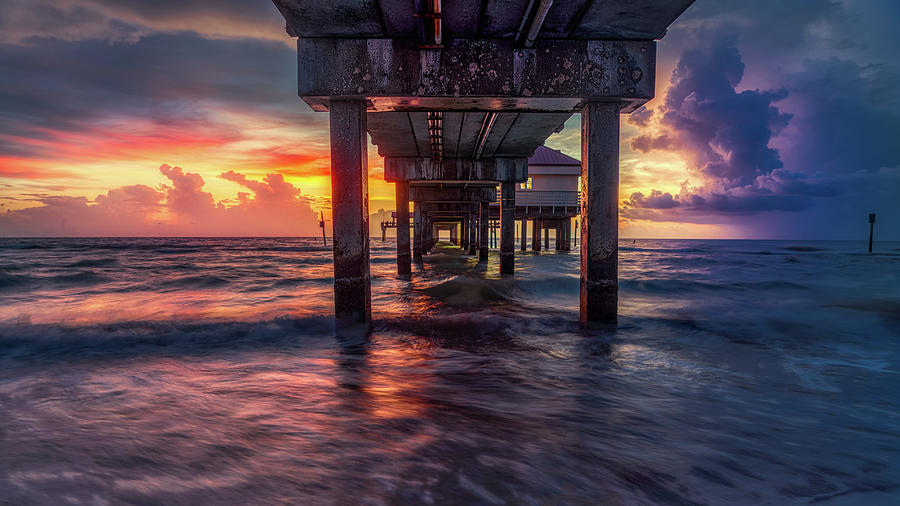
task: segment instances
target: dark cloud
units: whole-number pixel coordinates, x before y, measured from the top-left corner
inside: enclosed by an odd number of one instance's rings
[[[252,38],[287,41],[283,22],[272,3],[260,0],[220,0],[212,3],[200,0],[81,0],[6,0],[0,20],[0,43],[29,44],[37,39],[52,38],[69,41],[90,40],[133,43],[153,34],[191,33],[214,39],[233,38]]]
[[[679,206],[681,203],[677,200],[668,192],[664,193],[658,190],[652,190],[651,194],[647,196],[640,192],[632,193],[627,202],[630,207],[654,209],[670,209]]]
[[[900,5],[895,2],[810,1],[800,4],[766,0],[755,2],[699,0],[671,30],[660,46],[660,60],[676,59],[670,86],[662,101],[630,120],[639,133],[630,139],[631,148],[637,152],[668,151],[680,154],[687,163],[692,182],[675,195],[656,191],[635,193],[623,201],[623,216],[639,219],[741,224],[751,227],[767,227],[769,235],[817,232],[820,236],[844,237],[857,229],[856,217],[878,210],[889,220],[900,223],[900,209],[884,189],[897,186],[896,167],[900,166],[900,89],[896,85],[900,72],[894,49],[900,44],[900,32],[893,28],[900,19]]]
[[[60,155],[53,141],[63,132],[85,133],[100,128],[111,120],[134,123],[145,122],[150,132],[206,132],[224,141],[240,139],[242,130],[219,119],[222,112],[237,111],[283,124],[319,128],[327,123],[327,116],[313,114],[296,96],[296,52],[281,44],[251,40],[210,40],[191,35],[154,35],[130,45],[93,41],[68,42],[56,40],[42,40],[28,46],[0,45],[0,106],[4,121],[0,121],[0,156],[45,158]],[[21,136],[30,140],[43,142],[22,142]]]
[[[783,166],[777,152],[768,146],[771,138],[789,123],[791,116],[780,112],[774,104],[788,95],[786,91],[735,90],[743,78],[744,67],[740,54],[729,39],[720,36],[712,45],[692,48],[684,52],[678,61],[663,105],[656,110],[663,132],[657,135],[649,134],[640,135],[632,140],[632,148],[639,151],[648,151],[656,149],[676,150],[688,155],[694,170],[726,187],[743,186]]]
[[[797,112],[785,140],[783,149],[786,161],[806,171],[837,174],[860,170],[874,172],[883,167],[891,167],[900,163],[900,143],[896,142],[900,134],[900,89],[896,86],[900,76],[896,69],[884,64],[863,65],[857,62],[832,59],[804,62],[804,70],[784,76],[790,91],[790,104]]]

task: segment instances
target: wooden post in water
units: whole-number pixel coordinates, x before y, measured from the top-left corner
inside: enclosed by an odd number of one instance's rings
[[[319,227],[322,229],[323,243],[326,247],[327,245],[326,235],[325,228],[325,223],[323,211],[320,210],[320,216]]]
[[[870,230],[868,246],[868,252],[872,254],[873,248],[873,239],[874,225],[876,221],[876,213],[870,213],[868,219],[870,226]]]

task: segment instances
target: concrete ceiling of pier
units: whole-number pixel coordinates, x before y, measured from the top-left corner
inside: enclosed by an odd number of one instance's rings
[[[538,35],[538,39],[577,39],[582,40],[605,39],[652,40],[662,37],[668,27],[694,0],[555,0],[550,8]],[[289,33],[302,37],[376,38],[416,38],[414,1],[408,0],[274,0],[286,20]],[[530,0],[453,0],[444,2],[442,21],[444,38],[506,38],[515,37]]]
[[[537,39],[595,40],[599,39],[654,40],[663,36],[668,27],[694,0],[554,0],[538,33]],[[417,39],[416,1],[406,0],[273,0],[286,19],[288,31],[291,35],[308,38],[372,39]],[[553,133],[560,130],[572,112],[498,112],[480,151],[478,147],[486,113],[478,111],[444,111],[443,116],[442,157],[476,158],[529,156]],[[540,0],[455,0],[442,2],[442,29],[444,39],[521,39],[532,20]],[[381,156],[430,158],[433,153],[428,131],[427,112],[421,111],[368,113],[368,130]]]
[[[572,113],[513,113],[499,113],[483,144],[481,158],[500,157],[527,157],[553,133],[562,129],[564,123]],[[425,112],[386,112],[368,114],[368,131],[382,156],[431,158],[432,148],[429,138]],[[449,158],[473,158],[477,147],[479,135],[487,112],[443,112],[443,156]]]

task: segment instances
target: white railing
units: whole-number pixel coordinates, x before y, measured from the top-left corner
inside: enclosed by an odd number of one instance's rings
[[[516,206],[533,206],[537,207],[560,206],[572,206],[576,207],[579,206],[579,191],[550,191],[530,190],[516,189]]]
[[[578,207],[580,204],[579,195],[580,191],[551,191],[516,189],[515,202],[516,206],[537,207]],[[497,202],[491,205],[499,205],[501,198],[500,192],[498,188],[497,198]]]

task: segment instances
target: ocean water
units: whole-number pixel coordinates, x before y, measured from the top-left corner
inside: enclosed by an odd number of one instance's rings
[[[368,341],[335,335],[332,319],[331,251],[314,239],[1,239],[0,244],[0,504],[900,504],[900,243],[876,243],[879,254],[867,255],[858,242],[687,241],[623,240],[620,252],[620,325],[616,331],[582,330],[578,324],[579,252],[517,253],[515,278],[500,278],[496,251],[486,265],[453,253],[434,253],[406,280],[395,276],[394,243],[372,239],[373,331]]]

